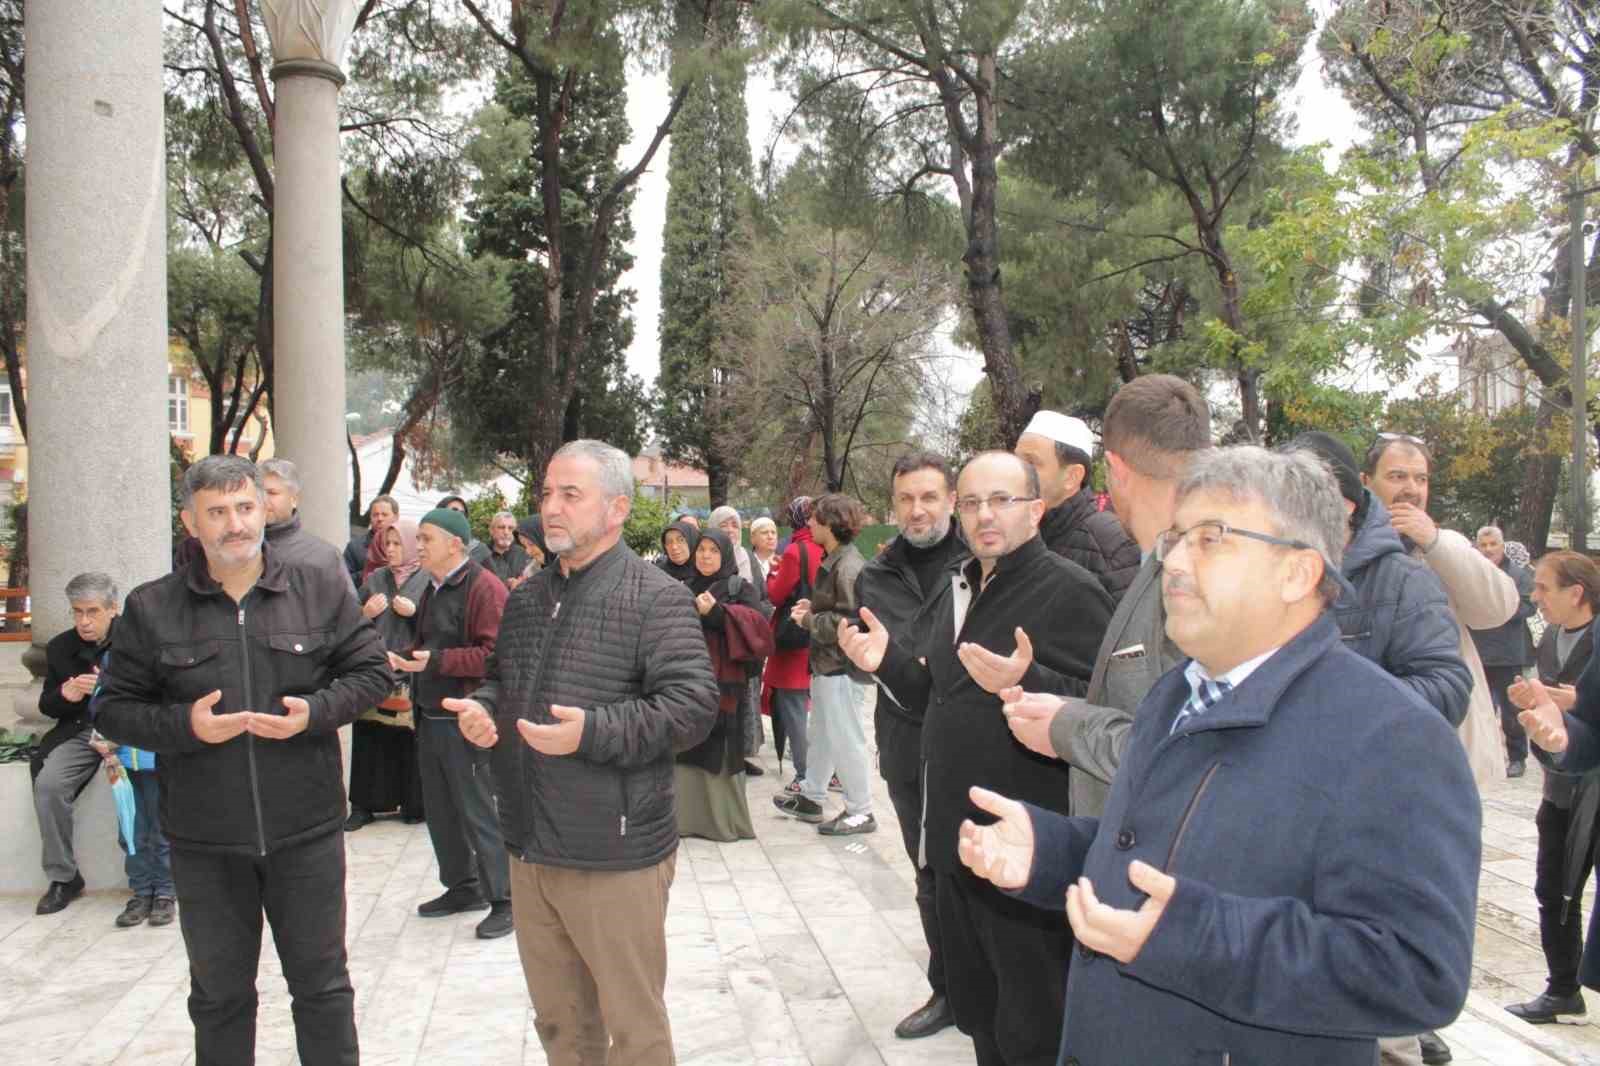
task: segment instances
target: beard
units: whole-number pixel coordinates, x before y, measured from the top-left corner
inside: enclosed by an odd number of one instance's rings
[[[949,535],[950,527],[948,520],[941,523],[933,523],[928,530],[920,534],[913,533],[909,530],[902,530],[901,535],[913,546],[920,549],[930,548],[940,543]]]

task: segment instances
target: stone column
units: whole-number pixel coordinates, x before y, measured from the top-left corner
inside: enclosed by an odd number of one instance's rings
[[[162,16],[159,4],[52,0],[25,6],[27,158],[26,185],[26,254],[29,435],[29,544],[35,643],[41,645],[72,624],[63,586],[78,571],[105,570],[126,590],[168,572],[171,558],[167,389],[167,335]],[[37,703],[37,687],[17,704]]]
[[[355,0],[262,0],[261,10],[271,36],[275,63],[270,73],[276,85],[274,131],[275,182],[273,232],[274,453],[297,462],[304,482],[300,508],[303,524],[310,531],[341,548],[348,539],[349,457],[345,434],[345,332],[343,293],[338,91],[346,79],[338,66],[356,15]]]

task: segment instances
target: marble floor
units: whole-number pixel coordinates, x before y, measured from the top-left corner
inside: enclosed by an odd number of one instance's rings
[[[904,1043],[891,1035],[895,1022],[925,997],[925,949],[912,896],[912,878],[881,782],[875,782],[878,833],[834,840],[776,814],[769,801],[780,782],[769,744],[761,759],[769,772],[748,787],[759,840],[724,845],[686,840],[678,866],[667,929],[670,957],[667,993],[679,1062],[696,1066],[895,1066],[937,1066],[973,1063],[972,1044],[953,1029],[929,1039]],[[546,1061],[535,1034],[513,938],[483,943],[472,936],[479,914],[429,920],[416,917],[414,905],[440,891],[426,830],[383,820],[349,836],[349,942],[364,1065],[534,1066]],[[54,916],[34,917],[32,897],[0,897],[0,1045],[7,1061],[29,1066],[192,1063],[185,954],[177,927],[114,929],[122,896],[95,893]],[[1600,1063],[1600,1028],[1529,1027],[1499,1009],[1541,988],[1543,975],[1532,889],[1538,771],[1497,788],[1486,799],[1485,852],[1473,994],[1460,1020],[1444,1033],[1459,1064],[1509,1066]],[[296,1063],[288,1000],[269,936],[261,965],[258,1063],[280,1066]]]

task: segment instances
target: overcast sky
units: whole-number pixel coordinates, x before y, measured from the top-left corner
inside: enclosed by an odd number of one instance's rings
[[[622,281],[636,291],[634,340],[628,352],[628,367],[650,384],[658,374],[659,275],[665,210],[668,143],[664,143],[640,182],[632,210],[635,237],[631,247],[636,263]],[[1299,120],[1295,144],[1329,143],[1328,165],[1333,166],[1339,154],[1359,137],[1359,130],[1352,110],[1325,79],[1312,35],[1291,103]],[[629,166],[641,154],[667,107],[667,83],[664,75],[637,76],[629,83],[628,116],[634,137],[618,162]],[[787,102],[765,78],[753,72],[747,88],[752,156],[760,157]],[[977,353],[967,353],[963,375],[970,385],[982,374]],[[1329,0],[1314,0],[1312,7],[1325,14]]]

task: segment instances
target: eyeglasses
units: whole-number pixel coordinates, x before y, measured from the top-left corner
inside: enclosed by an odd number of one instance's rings
[[[1242,537],[1277,546],[1301,550],[1310,550],[1312,546],[1302,541],[1282,538],[1258,532],[1233,527],[1218,520],[1206,520],[1195,524],[1184,530],[1169,530],[1162,533],[1156,541],[1154,555],[1157,561],[1164,561],[1177,546],[1180,541],[1184,543],[1191,555],[1197,558],[1204,558],[1222,543],[1223,539],[1230,535]]]
[[[986,503],[991,511],[997,513],[1019,503],[1029,502],[1040,498],[1036,496],[1015,496],[1004,493],[994,493],[985,498],[971,497],[960,497],[956,502],[956,508],[962,515],[976,515]]]

